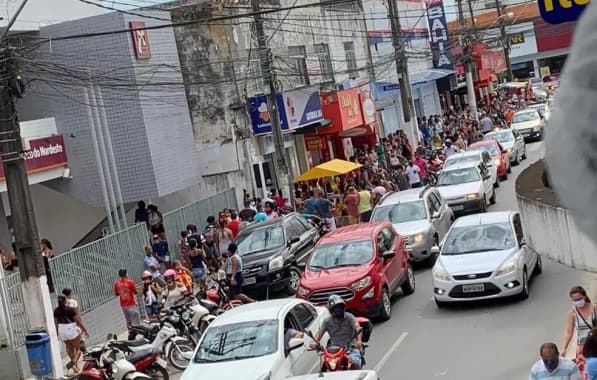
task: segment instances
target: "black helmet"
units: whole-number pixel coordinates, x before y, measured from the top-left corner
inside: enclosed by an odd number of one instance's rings
[[[333,315],[333,310],[335,307],[340,305],[345,306],[345,302],[343,298],[338,295],[334,294],[333,294],[329,296],[327,304],[329,312],[330,311]]]

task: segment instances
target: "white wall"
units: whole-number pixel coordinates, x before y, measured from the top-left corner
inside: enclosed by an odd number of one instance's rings
[[[107,10],[76,0],[29,0],[22,12],[17,19],[17,21],[11,30],[14,31],[26,31],[38,30],[40,26],[43,26],[76,19],[97,15],[105,12]],[[0,21],[0,27],[5,27],[23,0],[8,0],[0,2],[0,17],[3,17]]]

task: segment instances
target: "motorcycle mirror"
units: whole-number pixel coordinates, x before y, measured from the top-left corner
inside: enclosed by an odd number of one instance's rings
[[[113,335],[114,334],[110,333],[108,334],[107,335],[106,340],[111,340],[113,336]]]

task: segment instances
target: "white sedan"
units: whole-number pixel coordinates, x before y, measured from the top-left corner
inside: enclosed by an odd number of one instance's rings
[[[203,335],[187,369],[183,373],[181,380],[194,380],[198,379],[221,380],[237,379],[250,380],[281,380],[291,376],[307,374],[319,365],[319,357],[316,351],[307,351],[303,338],[291,337],[284,333],[290,328],[299,331],[311,330],[314,334],[328,314],[327,309],[315,306],[303,300],[291,298],[242,305],[227,311],[212,322]]]
[[[506,211],[472,215],[459,218],[455,221],[438,251],[439,255],[432,272],[433,291],[436,303],[439,308],[452,302],[469,301],[514,296],[526,299],[529,294],[529,280],[533,274],[539,274],[542,270],[541,257],[527,246],[523,234],[520,215],[513,211]]]

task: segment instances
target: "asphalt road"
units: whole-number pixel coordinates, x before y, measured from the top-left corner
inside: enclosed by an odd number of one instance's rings
[[[468,304],[439,310],[432,299],[431,269],[417,269],[416,274],[417,285],[415,294],[407,297],[398,296],[394,298],[391,321],[375,324],[367,355],[367,367],[378,371],[381,379],[454,380],[507,380],[527,379],[530,366],[538,357],[538,348],[543,342],[550,341],[560,344],[569,303],[567,293],[570,287],[579,284],[588,288],[591,297],[596,295],[590,289],[597,290],[597,275],[575,270],[544,259],[543,273],[532,280],[530,289],[531,295],[526,301],[506,300]],[[515,177],[527,166],[538,159],[542,143],[534,143],[527,146],[528,158],[517,167],[513,167],[509,180],[501,183],[501,187],[497,190],[497,204],[490,207],[488,211],[517,210],[517,205],[514,192]],[[180,379],[177,373],[172,379]]]

